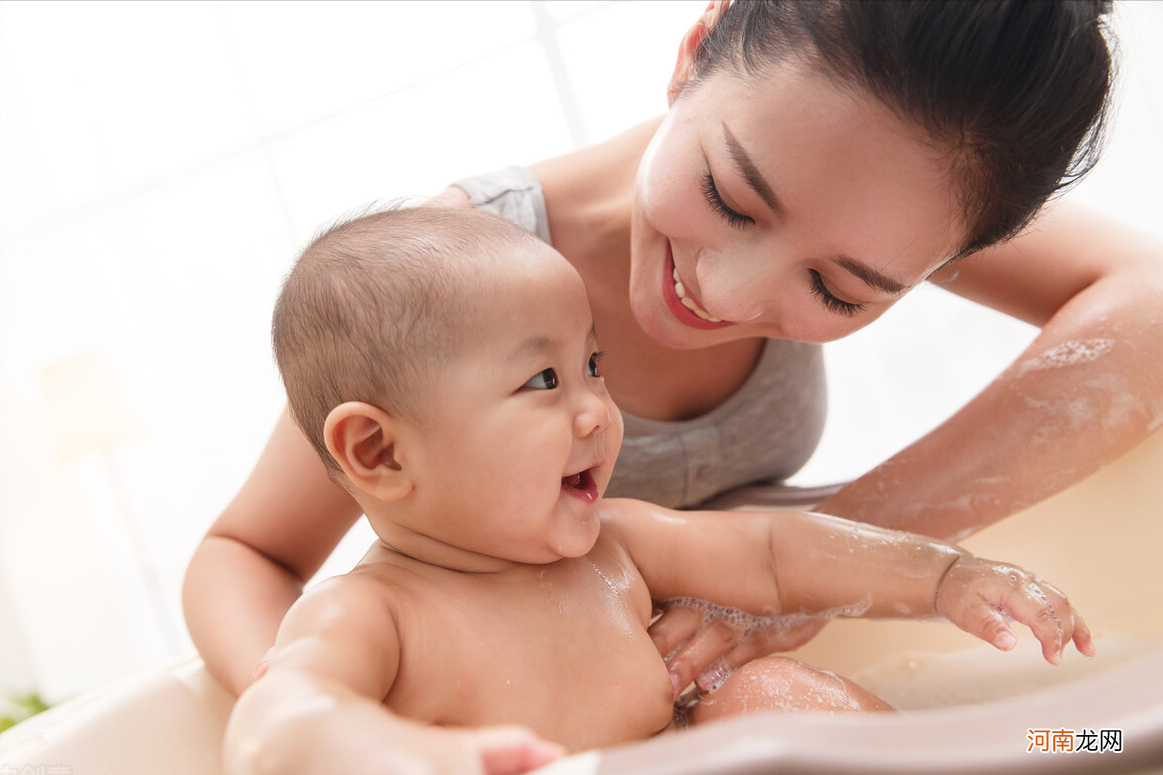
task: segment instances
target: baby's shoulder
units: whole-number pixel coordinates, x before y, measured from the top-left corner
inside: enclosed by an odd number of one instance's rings
[[[364,613],[372,610],[391,609],[398,592],[389,575],[370,565],[361,563],[350,571],[324,580],[306,590],[296,605],[331,613]]]
[[[399,639],[398,605],[390,585],[373,575],[356,568],[348,573],[329,578],[308,588],[291,607],[281,625],[278,639],[280,643],[296,642],[304,639],[322,642],[358,644],[361,650],[392,649]]]

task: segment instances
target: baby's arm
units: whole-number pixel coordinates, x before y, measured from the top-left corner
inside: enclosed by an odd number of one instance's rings
[[[979,559],[956,546],[919,535],[889,530],[830,516],[799,512],[675,512],[637,501],[610,500],[605,524],[627,549],[655,598],[696,597],[763,616],[795,614],[897,618],[944,616],[959,627],[1004,649],[1013,646],[1013,634],[1006,623],[1007,616],[1030,626],[1040,641],[1046,658],[1054,663],[1071,639],[1084,654],[1094,653],[1087,627],[1060,591],[1020,568]]]
[[[225,741],[224,762],[227,775],[366,773],[520,773],[542,765],[562,754],[561,749],[516,726],[473,730],[454,730],[421,724],[393,714],[382,703],[395,680],[400,662],[400,640],[390,600],[379,581],[354,574],[326,581],[299,600],[288,613],[280,630],[267,670],[240,697],[229,720]]]

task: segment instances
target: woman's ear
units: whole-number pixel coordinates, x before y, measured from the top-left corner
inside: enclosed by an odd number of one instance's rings
[[[712,0],[703,14],[684,36],[680,44],[676,65],[667,90],[668,105],[672,105],[679,94],[689,81],[693,70],[696,52],[707,35],[730,5],[731,0]]]
[[[356,487],[384,501],[396,501],[408,494],[413,487],[409,471],[401,464],[397,424],[398,420],[377,407],[363,402],[347,402],[332,409],[324,423],[324,441],[329,451],[351,483]]]

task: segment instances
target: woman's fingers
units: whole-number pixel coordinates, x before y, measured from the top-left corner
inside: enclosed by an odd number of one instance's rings
[[[780,625],[755,629],[741,641],[727,654],[723,661],[731,668],[736,668],[759,657],[775,653],[794,650],[808,641],[818,633],[828,621],[824,618],[814,618],[798,619],[789,617],[781,621]]]
[[[667,658],[694,635],[703,622],[704,613],[685,606],[675,605],[664,609],[661,615],[650,626],[648,632],[660,654]]]
[[[676,696],[731,650],[743,634],[720,619],[715,619],[700,630],[670,658],[667,664]]]
[[[799,617],[756,617],[740,611],[720,611],[709,615],[697,605],[690,606],[677,603],[666,608],[649,629],[652,640],[667,662],[676,697],[693,682],[704,692],[725,674],[758,657],[796,648],[809,640],[823,627],[825,620]]]

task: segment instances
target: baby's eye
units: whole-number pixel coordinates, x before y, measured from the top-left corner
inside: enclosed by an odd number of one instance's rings
[[[553,368],[548,368],[538,373],[523,385],[524,388],[543,390],[551,390],[557,387],[558,383],[557,376]]]
[[[604,352],[594,352],[590,357],[587,366],[587,374],[588,376],[597,378],[602,376],[599,365],[605,354]]]

